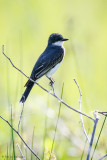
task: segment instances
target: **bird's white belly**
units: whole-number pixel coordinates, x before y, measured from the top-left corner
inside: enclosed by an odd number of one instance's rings
[[[53,75],[54,74],[61,64],[61,62],[59,63],[46,74],[46,76],[50,78],[52,74]]]

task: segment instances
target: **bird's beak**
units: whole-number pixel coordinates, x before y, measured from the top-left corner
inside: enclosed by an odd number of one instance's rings
[[[66,41],[70,39],[63,38],[63,40],[61,41]]]

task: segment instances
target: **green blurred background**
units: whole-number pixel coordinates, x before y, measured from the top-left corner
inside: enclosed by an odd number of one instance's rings
[[[56,85],[54,85],[56,94],[60,97],[63,83],[64,84],[63,100],[76,109],[79,109],[79,103],[78,105],[79,95],[78,89],[72,78],[76,78],[82,92],[82,111],[93,117],[92,110],[97,110],[106,111],[107,105],[107,47],[107,1],[105,0],[62,0],[13,0],[0,0],[0,68],[0,115],[10,121],[11,109],[12,106],[13,118],[13,126],[17,129],[19,119],[22,106],[21,107],[18,103],[25,88],[23,87],[27,80],[23,75],[13,68],[7,59],[2,55],[2,45],[5,44],[5,52],[11,59],[16,66],[29,76],[34,65],[37,59],[46,47],[48,38],[51,33],[60,33],[65,37],[70,39],[64,45],[66,53],[64,60],[61,66],[53,76]],[[44,147],[45,151],[44,159],[48,159],[51,150],[59,108],[59,103],[56,99],[49,95],[36,85],[35,86],[25,104],[24,108],[23,119],[21,125],[20,132],[29,145],[32,146],[32,137],[34,128],[35,126],[35,132],[33,142],[33,148],[40,157],[43,157]],[[81,127],[80,119],[80,115],[62,105],[60,115],[53,152],[53,159],[64,160],[80,160],[80,158],[84,149],[85,141],[86,140]],[[12,138],[11,130],[7,124],[0,119],[0,159],[3,159],[3,156],[8,155],[13,155]],[[103,155],[107,152],[107,128],[104,127],[97,149],[95,159]],[[21,156],[18,149],[17,142],[25,154],[25,148],[16,134],[14,134],[14,143],[16,156]],[[84,123],[90,139],[93,124],[90,120],[84,117]],[[44,77],[38,82],[47,89],[50,90],[48,79]],[[94,145],[95,143],[104,118],[105,117],[101,116],[97,127]],[[86,159],[88,144],[87,142],[85,149],[84,159]],[[30,153],[27,149],[27,159],[30,159]]]

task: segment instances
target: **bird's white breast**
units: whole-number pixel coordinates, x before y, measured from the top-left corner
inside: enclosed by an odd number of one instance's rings
[[[61,62],[59,63],[46,74],[46,76],[50,78],[52,74],[53,75],[54,74],[61,64],[63,62]]]

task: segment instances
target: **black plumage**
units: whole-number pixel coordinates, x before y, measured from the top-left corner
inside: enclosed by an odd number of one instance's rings
[[[52,34],[49,38],[47,47],[46,47],[45,51],[41,54],[33,68],[30,78],[35,81],[39,79],[40,78],[45,75],[58,64],[63,60],[64,54],[64,47],[60,46],[54,45],[54,43],[60,41],[64,41],[68,39],[64,39],[59,33],[57,36]],[[24,103],[26,100],[34,84],[32,81],[28,80],[26,84],[25,85],[26,89],[20,101],[20,102]]]

